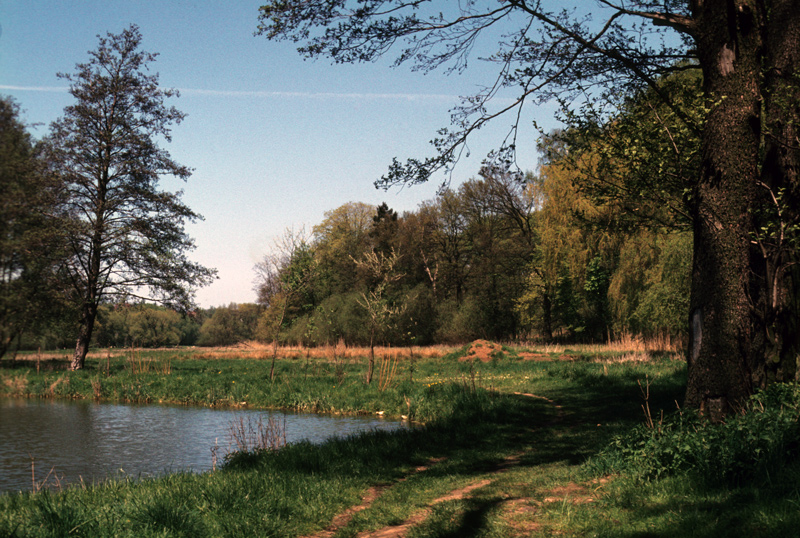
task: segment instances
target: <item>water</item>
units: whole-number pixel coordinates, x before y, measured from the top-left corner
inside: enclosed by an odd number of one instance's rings
[[[402,427],[401,423],[368,417],[341,417],[246,410],[229,410],[151,405],[145,406],[33,400],[0,400],[0,493],[32,489],[35,481],[49,486],[96,482],[108,477],[130,476],[134,478],[184,470],[199,472],[210,470],[212,466],[212,447],[218,446],[218,462],[231,449],[230,428],[232,421],[243,418],[245,422],[261,418],[265,424],[270,417],[285,427],[286,440],[290,443],[302,440],[320,442],[335,436],[342,436],[373,429],[393,430]],[[31,474],[31,461],[34,465],[35,479]]]

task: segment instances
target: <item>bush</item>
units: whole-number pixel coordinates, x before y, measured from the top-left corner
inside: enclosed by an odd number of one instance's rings
[[[746,482],[765,482],[778,473],[787,465],[797,460],[800,453],[800,384],[776,384],[753,396],[744,411],[722,424],[712,424],[693,414],[679,413],[650,428],[643,425],[637,427],[627,435],[617,438],[595,458],[587,462],[587,469],[593,474],[620,473],[646,480],[651,480],[675,474],[690,474],[710,485],[737,485]]]

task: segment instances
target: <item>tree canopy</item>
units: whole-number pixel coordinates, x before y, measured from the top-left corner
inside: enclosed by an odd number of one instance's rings
[[[58,293],[62,284],[57,276],[64,251],[64,219],[59,209],[62,192],[56,178],[49,170],[40,148],[32,139],[20,118],[18,106],[10,98],[0,98],[0,358],[4,355],[15,339],[19,340],[25,331],[32,332],[64,313],[66,305]]]
[[[82,368],[99,304],[104,298],[138,296],[185,308],[191,304],[192,290],[209,282],[215,272],[188,260],[187,254],[195,246],[184,230],[184,222],[202,218],[179,200],[181,194],[158,190],[160,176],[169,175],[187,179],[191,170],[175,162],[158,143],[160,139],[171,141],[171,126],[182,121],[184,114],[164,102],[177,92],[159,88],[158,75],[147,73],[157,55],[140,50],[142,36],[135,25],[119,33],[100,37],[98,49],[90,52],[90,61],[76,65],[76,73],[58,75],[68,81],[75,103],[65,108],[63,117],[53,123],[47,142],[55,171],[60,175],[68,192],[65,207],[73,222],[70,232],[70,259],[65,268],[75,298],[80,304],[80,327],[72,368]]]

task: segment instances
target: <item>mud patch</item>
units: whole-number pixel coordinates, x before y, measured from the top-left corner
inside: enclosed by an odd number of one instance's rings
[[[324,529],[313,534],[305,536],[301,538],[329,538],[335,535],[338,531],[347,526],[352,519],[357,513],[369,508],[380,496],[384,491],[390,487],[388,484],[369,488],[362,497],[360,504],[352,507],[335,516],[329,525]],[[417,467],[407,476],[398,481],[403,482],[410,476],[414,474],[426,471],[431,466],[446,460],[444,458],[431,458],[426,465],[422,465]],[[395,536],[400,536],[400,534],[375,534],[369,536],[384,536],[388,537]],[[423,518],[421,521],[409,522],[405,530],[425,519]],[[390,527],[386,529],[394,529],[394,527]]]
[[[567,502],[573,504],[586,504],[594,502],[595,498],[590,493],[588,489],[584,486],[572,482],[561,486],[559,486],[547,492],[543,502],[546,503]]]
[[[524,361],[545,362],[550,362],[554,359],[548,355],[541,353],[532,353],[524,352],[522,353],[518,353],[518,357]]]
[[[432,512],[431,508],[426,508],[415,513],[407,520],[401,524],[358,534],[356,538],[399,538],[407,534],[411,528],[424,522]],[[470,493],[475,490],[489,485],[492,481],[488,479],[484,479],[464,487],[452,491],[447,494],[432,501],[431,506],[450,501],[463,499]]]
[[[514,536],[527,536],[533,533],[541,531],[543,525],[535,520],[539,512],[539,508],[531,504],[531,500],[527,498],[517,498],[515,499],[510,499],[504,503],[503,510],[503,518],[512,531]]]

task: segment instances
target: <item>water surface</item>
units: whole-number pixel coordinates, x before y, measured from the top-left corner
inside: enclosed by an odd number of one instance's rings
[[[115,476],[151,476],[166,472],[187,470],[202,472],[212,468],[212,447],[218,446],[218,460],[231,449],[230,428],[233,421],[268,421],[269,417],[285,427],[286,440],[290,443],[302,440],[321,442],[333,436],[342,436],[373,429],[393,430],[402,427],[402,423],[369,417],[346,417],[247,410],[231,410],[155,405],[127,405],[39,400],[0,399],[0,492],[29,490],[46,480],[47,485],[89,483]],[[31,462],[36,477],[32,477]]]

